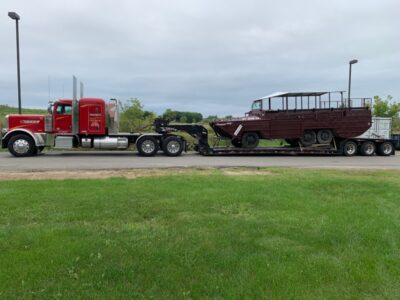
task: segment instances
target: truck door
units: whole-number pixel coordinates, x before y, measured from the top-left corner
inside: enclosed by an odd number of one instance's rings
[[[54,129],[55,133],[71,133],[72,131],[72,106],[69,104],[64,104],[60,103],[55,105],[54,112]]]
[[[93,104],[95,105],[90,105],[88,108],[88,115],[89,113],[88,122],[88,133],[93,134],[103,134],[104,132],[104,125],[105,127],[104,120],[104,113],[103,109],[101,105]]]

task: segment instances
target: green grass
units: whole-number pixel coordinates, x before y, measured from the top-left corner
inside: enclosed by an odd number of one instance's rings
[[[393,171],[361,172],[296,170],[274,169],[270,175],[244,176],[226,176],[219,170],[160,177],[144,177],[132,180],[116,178],[102,180],[28,181],[0,182],[0,297],[5,299],[24,298],[103,299],[150,298],[161,299],[213,298],[238,299],[400,299],[400,173]]]
[[[8,114],[17,114],[18,112],[18,108],[5,105],[0,105],[0,121],[4,120],[4,117]],[[22,113],[27,114],[46,114],[47,111],[44,109],[36,109],[22,108]]]

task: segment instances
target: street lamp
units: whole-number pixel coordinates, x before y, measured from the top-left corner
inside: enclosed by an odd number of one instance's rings
[[[352,65],[358,63],[358,60],[356,59],[354,59],[349,62],[349,76],[348,93],[348,107],[350,107],[350,102],[351,102],[350,98],[351,92],[351,81],[352,69]]]
[[[8,16],[12,19],[16,21],[16,38],[17,58],[17,68],[18,88],[18,109],[20,115],[21,113],[21,92],[20,73],[20,63],[19,44],[19,23],[20,17],[17,13],[13,12],[8,12]]]

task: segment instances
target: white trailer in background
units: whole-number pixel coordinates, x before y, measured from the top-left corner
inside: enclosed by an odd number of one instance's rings
[[[391,139],[392,118],[384,117],[372,117],[372,124],[370,128],[364,133],[357,138],[368,139]]]

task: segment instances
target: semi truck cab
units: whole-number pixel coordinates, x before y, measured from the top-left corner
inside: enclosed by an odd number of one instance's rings
[[[81,98],[80,100],[62,99],[50,103],[47,115],[6,115],[6,128],[2,129],[1,147],[9,149],[10,153],[17,157],[32,156],[42,151],[46,145],[61,149],[82,148],[88,148],[104,150],[127,150],[130,145],[135,145],[140,154],[144,156],[153,156],[161,149],[167,156],[178,156],[186,147],[186,141],[183,137],[166,132],[160,133],[156,132],[146,133],[119,133],[119,113],[117,100],[113,99],[107,102],[100,98]]]

